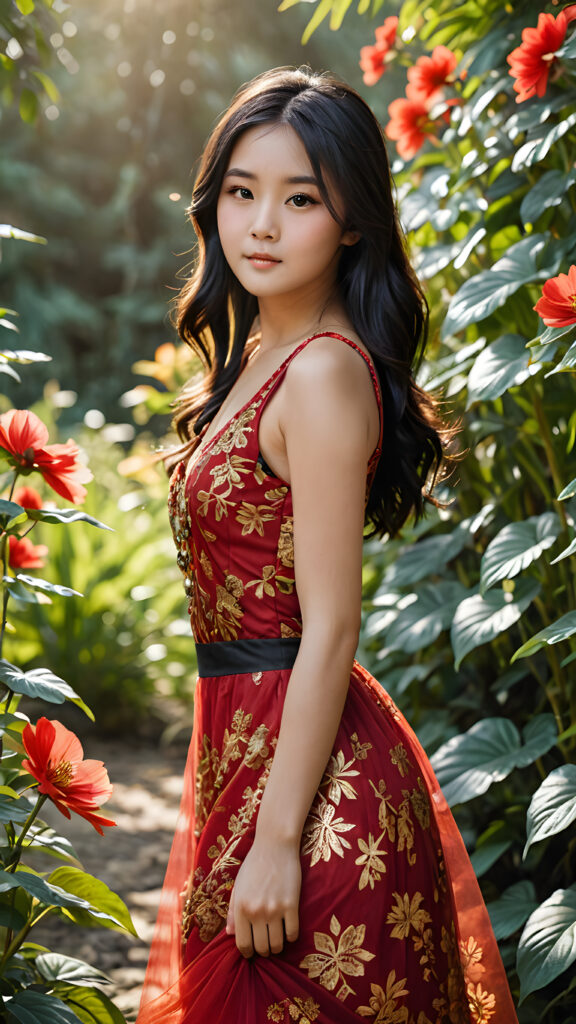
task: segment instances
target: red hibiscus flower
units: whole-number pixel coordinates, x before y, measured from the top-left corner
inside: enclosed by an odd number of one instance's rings
[[[35,545],[26,537],[18,538],[13,535],[9,535],[9,565],[15,569],[20,568],[25,569],[42,568],[44,565],[43,557],[48,554],[48,547],[44,545]]]
[[[117,824],[98,813],[100,806],[108,800],[113,790],[103,763],[97,760],[83,760],[83,749],[76,735],[57,721],[51,721],[43,717],[35,725],[27,724],[23,730],[22,741],[29,759],[22,762],[24,768],[39,781],[38,791],[48,796],[68,819],[72,810],[88,821],[103,836],[103,827]]]
[[[92,479],[91,471],[77,461],[79,450],[75,443],[71,440],[63,444],[48,445],[48,431],[44,423],[30,410],[11,410],[0,416],[0,448],[7,452],[10,463],[18,469],[19,473],[27,474],[35,470],[40,472],[49,486],[63,497],[75,503],[83,501],[86,496],[86,489],[81,485]]]
[[[576,265],[571,265],[568,274],[561,274],[545,282],[542,289],[542,296],[533,308],[537,311],[545,324],[551,327],[563,327],[576,323]]]
[[[392,50],[395,42],[398,22],[398,16],[391,16],[386,18],[382,26],[375,30],[376,45],[362,47],[360,51],[360,66],[364,73],[363,80],[366,85],[374,85],[382,76],[386,70],[387,56]]]
[[[440,97],[442,88],[446,84],[454,81],[453,73],[457,64],[457,59],[454,53],[445,46],[439,45],[434,48],[431,56],[421,56],[407,72],[409,83],[406,90],[407,97],[411,100],[425,100]]]
[[[557,17],[547,13],[540,13],[536,27],[526,27],[522,33],[522,44],[511,52],[507,58],[510,68],[509,74],[515,78],[514,89],[519,94],[516,98],[517,104],[536,95],[542,98],[545,93],[551,68],[557,61],[555,54],[564,41],[569,23],[576,18],[576,5],[570,5],[561,11]]]
[[[33,509],[41,509],[43,506],[43,501],[39,493],[32,487],[27,486],[16,489],[13,495],[13,501],[24,508]]]

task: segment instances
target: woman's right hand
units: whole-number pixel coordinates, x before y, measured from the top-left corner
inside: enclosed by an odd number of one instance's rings
[[[226,933],[235,935],[237,948],[244,957],[249,958],[255,953],[266,957],[273,953],[281,953],[284,947],[284,941],[296,941],[299,933],[299,905],[301,886],[301,870],[299,846],[293,843],[257,838],[254,842],[239,870],[232,892],[227,918]]]

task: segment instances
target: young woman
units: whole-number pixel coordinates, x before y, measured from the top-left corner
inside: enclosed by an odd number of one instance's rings
[[[179,335],[204,359],[205,382],[182,395],[175,423],[184,444],[171,457],[170,512],[198,655],[194,729],[185,777],[181,816],[168,868],[138,1024],[261,1024],[290,1021],[347,1024],[364,1017],[378,1024],[513,1024],[516,1018],[498,951],[470,862],[428,762],[414,734],[380,684],[354,660],[360,623],[362,544],[365,524],[379,535],[396,533],[411,512],[421,514],[425,492],[442,459],[441,435],[432,400],[415,385],[412,373],[426,339],[426,302],[407,260],[394,208],[382,131],[362,98],[333,76],[278,68],[242,88],[208,140],[193,195],[190,215],[198,236],[198,264],[178,300]]]

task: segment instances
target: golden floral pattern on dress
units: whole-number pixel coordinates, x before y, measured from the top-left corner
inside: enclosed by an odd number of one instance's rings
[[[361,838],[358,839],[358,845],[362,854],[355,860],[355,864],[363,867],[358,886],[360,890],[364,889],[368,884],[373,890],[376,881],[380,881],[382,877],[386,872],[386,864],[382,858],[387,856],[388,851],[381,849],[379,845],[384,838],[384,832],[376,839],[369,833],[367,842]]]
[[[356,800],[358,795],[356,789],[347,779],[359,776],[360,772],[352,767],[356,758],[346,762],[343,751],[339,750],[336,755],[331,756],[320,785],[320,789],[328,788],[326,798],[338,807],[342,795],[352,800]]]
[[[320,794],[307,818],[303,831],[301,850],[302,855],[311,854],[311,868],[321,860],[328,862],[333,852],[340,857],[344,857],[344,848],[351,849],[351,844],[341,834],[355,828],[354,824],[345,822],[342,817],[335,818],[336,809],[333,804],[328,803]]]
[[[404,997],[410,993],[406,987],[406,978],[396,980],[396,970],[391,970],[388,975],[385,991],[380,985],[372,983],[371,988],[372,995],[367,1006],[360,1006],[355,1010],[359,1016],[376,1018],[371,1024],[409,1024],[409,1012],[405,1005],[397,1006],[400,999],[404,1004]]]
[[[342,926],[334,914],[330,921],[330,933],[314,932],[315,953],[310,953],[301,961],[299,966],[307,971],[310,978],[317,978],[319,983],[331,992],[339,986],[336,997],[344,1001],[354,990],[345,979],[345,977],[359,977],[365,974],[365,963],[375,958],[375,954],[363,948],[365,937],[366,927],[363,923],[356,926],[351,924],[342,931]],[[339,940],[337,946],[335,940]]]
[[[353,732],[350,738],[350,741],[354,755],[359,760],[366,760],[368,753],[372,748],[372,744],[368,742],[361,743],[356,732]]]
[[[319,1018],[320,1006],[312,997],[307,998],[295,996],[272,1004],[267,1009],[267,1019],[277,1024],[286,1024],[290,1022],[296,1024],[313,1024]]]
[[[398,769],[402,778],[404,778],[408,775],[411,768],[412,767],[403,743],[399,743],[398,745],[390,750],[391,761]]]

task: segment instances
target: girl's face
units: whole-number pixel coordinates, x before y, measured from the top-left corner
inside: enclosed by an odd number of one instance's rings
[[[310,295],[323,299],[329,294],[335,279],[341,245],[355,244],[359,236],[351,231],[344,231],[334,219],[323,201],[305,148],[297,134],[289,125],[259,126],[246,130],[235,146],[222,184],[217,211],[219,236],[225,257],[232,271],[247,291],[261,299]]]

